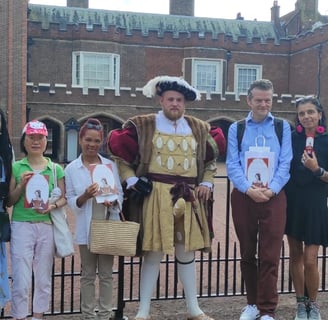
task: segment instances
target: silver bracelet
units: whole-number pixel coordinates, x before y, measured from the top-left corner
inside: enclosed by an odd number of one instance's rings
[[[313,172],[314,176],[318,178],[320,178],[324,176],[325,172],[325,171],[321,166],[320,168]]]

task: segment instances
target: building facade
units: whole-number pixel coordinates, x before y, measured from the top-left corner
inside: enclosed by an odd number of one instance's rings
[[[298,0],[295,5],[296,10],[280,18],[278,1],[273,1],[270,22],[224,19],[201,18],[193,16],[194,0],[170,0],[170,15],[148,14],[88,9],[88,0],[67,0],[67,7],[36,5],[28,4],[28,0],[0,0],[0,34],[5,43],[0,48],[0,107],[7,111],[8,125],[17,154],[22,127],[27,120],[40,119],[46,123],[50,132],[47,154],[57,161],[66,162],[75,159],[78,153],[78,128],[89,117],[98,117],[102,122],[106,132],[121,125],[128,117],[143,113],[157,112],[159,107],[155,100],[142,95],[141,89],[148,80],[158,75],[169,75],[182,76],[202,92],[202,100],[189,104],[187,112],[213,124],[221,126],[226,133],[231,122],[244,117],[248,109],[246,102],[246,91],[250,82],[260,78],[268,78],[273,82],[275,89],[273,113],[292,122],[295,116],[294,100],[301,95],[314,94],[319,96],[324,106],[328,107],[328,19],[318,13],[318,0]]]

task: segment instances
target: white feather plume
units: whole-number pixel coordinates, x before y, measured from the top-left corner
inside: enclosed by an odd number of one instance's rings
[[[154,78],[148,81],[148,82],[143,88],[143,94],[147,97],[154,97],[156,94],[156,86],[160,81],[162,77],[163,76],[158,76]]]
[[[191,91],[193,91],[196,95],[196,99],[194,100],[199,100],[201,99],[201,95],[199,91],[193,87],[186,81],[183,78],[171,76],[158,76],[154,78],[148,81],[148,82],[143,88],[143,94],[147,97],[152,97],[156,96],[157,92],[156,86],[160,83],[163,82],[168,82],[168,83],[172,82],[176,82],[181,86],[186,88]]]

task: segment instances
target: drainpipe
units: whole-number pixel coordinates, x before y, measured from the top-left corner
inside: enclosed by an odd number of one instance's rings
[[[321,77],[321,73],[322,57],[322,44],[320,44],[318,48],[318,64],[317,81],[317,97],[320,98]]]

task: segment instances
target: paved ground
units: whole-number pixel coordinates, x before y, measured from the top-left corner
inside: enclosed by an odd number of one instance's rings
[[[216,320],[239,320],[240,311],[245,305],[246,297],[222,297],[218,298],[202,298],[198,300],[203,311],[212,317]],[[186,319],[184,300],[168,300],[170,301],[152,302],[151,315],[153,320],[171,320]],[[280,299],[276,317],[277,320],[293,320],[295,315],[295,297],[291,294],[286,295],[280,295]],[[322,320],[328,320],[328,293],[321,293],[318,300],[321,306],[321,310]],[[127,316],[129,320],[133,320],[138,306],[138,303],[126,303],[123,316]],[[217,181],[216,192],[216,199],[226,199],[225,188],[225,181]],[[81,319],[81,315],[70,315],[62,316],[46,316],[47,320],[77,320]],[[216,216],[216,220],[225,215],[225,201],[215,201],[216,211],[223,213]],[[225,166],[222,164],[218,166],[218,175],[225,175]],[[224,236],[224,232],[217,232],[215,242],[221,241]],[[229,237],[230,241],[235,241],[235,236],[232,224]],[[214,222],[217,230],[223,230],[219,220]],[[75,225],[72,221],[70,225]],[[75,217],[70,215],[72,219]],[[78,260],[78,255],[75,256]]]
[[[205,312],[216,320],[239,320],[240,310],[244,307],[245,301],[245,297],[222,297],[220,298],[209,298],[199,299],[200,305]],[[171,320],[186,319],[184,300],[171,300],[169,301],[153,302],[151,312],[152,320]],[[287,295],[280,295],[280,299],[276,317],[277,320],[293,320],[295,315],[294,313],[295,303],[294,295],[289,294]],[[321,306],[321,312],[322,320],[327,320],[328,308],[328,293],[320,293],[318,299]],[[133,320],[137,306],[137,303],[127,303],[124,315],[128,317],[129,320]],[[75,320],[80,319],[80,315],[69,316],[48,316],[47,319],[52,320],[66,319]]]

